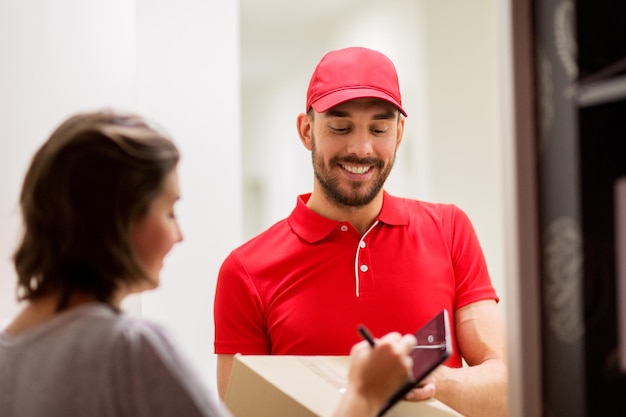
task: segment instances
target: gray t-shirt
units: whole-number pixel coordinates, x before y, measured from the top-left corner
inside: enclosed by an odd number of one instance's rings
[[[105,304],[91,303],[62,313],[38,327],[13,337],[0,331],[0,416],[7,417],[134,416],[202,416],[221,417],[230,415],[204,386],[198,376],[161,327],[147,320],[116,313]]]

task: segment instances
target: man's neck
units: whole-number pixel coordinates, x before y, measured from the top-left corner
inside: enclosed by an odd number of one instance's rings
[[[362,235],[369,229],[381,210],[383,201],[383,194],[382,190],[371,202],[366,205],[356,207],[340,205],[330,199],[322,192],[318,190],[314,190],[307,202],[307,207],[323,217],[333,220],[338,221],[348,222]]]

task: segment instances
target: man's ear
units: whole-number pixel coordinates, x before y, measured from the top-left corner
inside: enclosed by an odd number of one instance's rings
[[[312,121],[310,117],[305,113],[300,113],[297,118],[297,130],[301,141],[307,150],[312,150],[312,141],[311,137],[312,125]]]
[[[405,123],[405,118],[401,116],[400,115],[398,122],[397,134],[396,147],[397,148],[399,147],[402,141]]]

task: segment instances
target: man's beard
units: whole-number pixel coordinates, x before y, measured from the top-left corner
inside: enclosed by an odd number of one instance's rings
[[[369,204],[381,190],[393,167],[396,155],[394,154],[393,158],[386,167],[383,160],[376,158],[358,158],[354,156],[349,156],[341,158],[336,156],[330,159],[328,166],[324,164],[323,158],[317,155],[315,143],[315,139],[312,135],[312,161],[315,176],[330,200],[340,206],[355,207],[359,207]],[[339,163],[346,164],[371,165],[375,169],[380,169],[382,170],[369,186],[362,182],[352,182],[351,187],[351,193],[347,193],[341,189],[339,175],[335,175],[331,174],[331,167],[339,167]]]

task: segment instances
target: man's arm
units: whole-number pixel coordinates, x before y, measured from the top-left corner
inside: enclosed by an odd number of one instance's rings
[[[496,302],[492,300],[484,300],[466,306],[458,310],[455,315],[455,323],[456,335],[461,355],[469,366],[461,368],[438,367],[425,381],[427,385],[423,388],[414,390],[406,396],[410,400],[422,400],[434,395],[438,400],[448,405],[467,417],[499,417],[508,415],[508,377],[505,354],[505,333],[503,320]]]
[[[217,383],[218,393],[221,400],[224,400],[228,386],[229,380],[234,358],[234,355],[230,354],[217,354]]]

